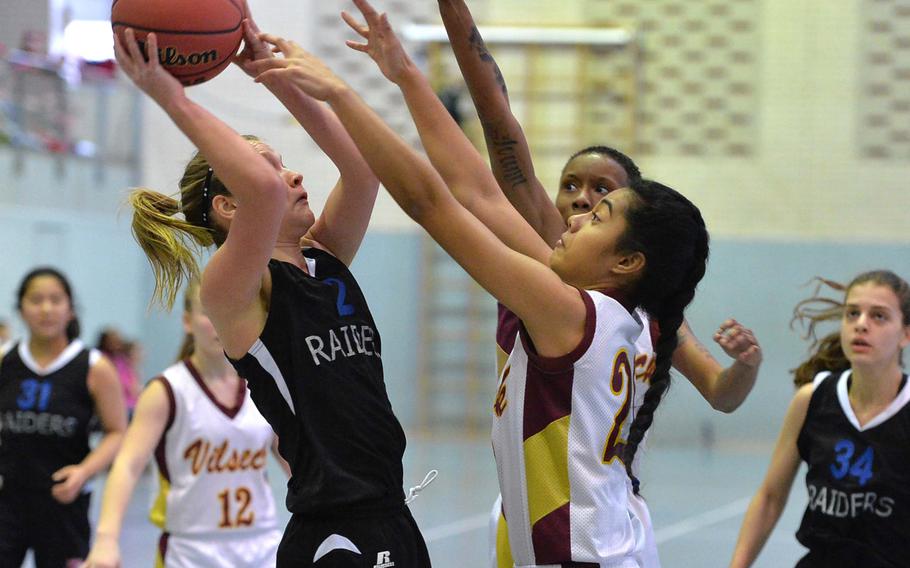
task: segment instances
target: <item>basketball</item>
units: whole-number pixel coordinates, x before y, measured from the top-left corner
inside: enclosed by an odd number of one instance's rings
[[[185,86],[200,84],[215,77],[230,64],[232,56],[237,52],[242,36],[242,7],[234,0],[114,0],[111,15],[112,28],[123,41],[125,28],[133,28],[143,50],[145,37],[152,31],[158,36],[158,59],[164,67]]]

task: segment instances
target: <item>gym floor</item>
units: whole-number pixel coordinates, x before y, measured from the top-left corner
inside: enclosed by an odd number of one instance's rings
[[[644,458],[642,488],[651,508],[663,568],[711,568],[727,566],[748,502],[764,475],[771,447],[741,449],[723,448],[707,451],[702,449],[656,446]],[[498,491],[494,464],[488,440],[478,439],[467,441],[428,439],[411,435],[405,457],[405,486],[418,485],[429,469],[437,469],[440,475],[410,506],[425,536],[435,568],[485,568],[487,563],[489,511]],[[143,476],[128,510],[121,540],[121,549],[125,568],[152,567],[159,530],[147,520],[148,509],[156,486],[155,476],[148,473]],[[790,502],[755,567],[760,568],[778,568],[794,565],[803,550],[794,538],[806,501],[802,480],[805,473],[799,472]],[[270,474],[282,524],[290,515],[283,506],[285,476],[270,460]],[[103,478],[95,483],[97,489],[92,507],[92,519],[97,519],[103,482]]]

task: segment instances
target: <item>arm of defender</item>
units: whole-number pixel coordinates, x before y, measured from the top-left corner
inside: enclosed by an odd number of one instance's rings
[[[687,322],[683,322],[678,332],[679,342],[672,359],[673,366],[683,374],[715,410],[727,413],[733,412],[739,407],[751,391],[755,383],[762,359],[762,353],[759,345],[752,332],[734,320],[727,320],[722,324],[719,332],[713,338],[734,361],[730,366],[723,368],[720,364],[699,341],[692,331]]]
[[[808,383],[799,389],[789,407],[765,478],[752,501],[745,516],[731,562],[731,568],[746,568],[755,561],[782,513],[800,463],[800,458],[797,447],[797,439],[804,423],[814,386]]]
[[[510,108],[506,86],[501,71],[487,48],[464,0],[439,0],[439,10],[460,70],[466,82],[484,131],[490,161],[497,183],[512,204],[549,245],[553,246],[565,230],[565,224],[547,192],[535,174],[528,143],[521,127]]]
[[[410,217],[422,225],[435,240],[483,287],[522,318],[542,356],[558,356],[570,352],[584,336],[585,306],[577,290],[567,285],[547,266],[509,248],[453,198],[435,170],[401,139],[350,90],[339,90],[329,101],[388,191]]]
[[[366,0],[353,0],[367,22],[363,26],[347,13],[343,13],[344,20],[362,37],[366,39],[366,43],[346,42],[351,48],[368,54],[376,63],[384,75],[401,89],[429,159],[457,200],[514,250],[545,262],[551,250],[521,218],[499,189],[493,176],[486,164],[446,110],[426,79],[405,52],[390,25],[386,14],[379,15]]]
[[[329,102],[372,169],[395,200],[410,217],[422,225],[441,246],[483,287],[522,318],[543,356],[563,355],[577,346],[583,335],[586,311],[584,302],[576,289],[567,285],[547,266],[509,248],[475,217],[455,200],[436,171],[393,131],[342,81],[314,56],[306,54],[293,76],[298,86],[314,97]],[[287,73],[286,69],[272,67],[256,80],[264,80],[268,74]]]

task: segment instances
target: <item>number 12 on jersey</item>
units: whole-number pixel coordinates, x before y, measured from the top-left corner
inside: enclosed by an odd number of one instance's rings
[[[238,487],[233,492],[233,496],[230,489],[226,489],[218,494],[222,513],[218,528],[227,529],[249,526],[252,525],[255,519],[255,514],[250,509],[252,498],[252,493],[247,487]],[[237,505],[236,517],[232,515],[232,496]]]

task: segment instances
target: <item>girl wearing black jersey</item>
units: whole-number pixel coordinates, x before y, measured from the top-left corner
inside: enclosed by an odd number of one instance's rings
[[[516,342],[496,395],[493,443],[500,481],[511,501],[510,532],[522,538],[520,565],[635,565],[643,541],[637,516],[627,508],[631,483],[622,464],[632,393],[632,371],[623,366],[638,353],[634,343],[644,327],[633,311],[639,305],[659,320],[660,338],[656,346],[655,377],[665,378],[685,309],[705,271],[709,238],[698,209],[676,191],[651,181],[642,181],[603,198],[592,211],[575,216],[554,251],[507,202],[485,220],[451,195],[467,188],[499,192],[491,172],[449,115],[433,111],[434,97],[405,97],[432,165],[424,160],[363,103],[356,93],[317,59],[289,40],[263,35],[286,59],[256,62],[260,80],[287,77],[313,96],[329,102],[390,194],[474,279],[522,319],[521,342]],[[343,17],[367,42],[347,42],[354,49],[370,52],[383,50],[382,34],[388,33],[388,21],[364,0],[354,0],[368,24],[362,27],[349,14]],[[412,64],[408,59],[376,60],[387,77]],[[576,413],[583,398],[597,410]],[[592,534],[595,529],[610,533],[609,540]],[[617,386],[605,387],[610,372]],[[584,474],[573,475],[577,468],[587,468]]]
[[[85,558],[89,548],[89,494],[85,487],[86,482],[111,463],[119,447],[127,423],[122,393],[114,366],[97,351],[87,349],[78,338],[79,328],[74,312],[71,287],[64,275],[51,268],[39,268],[26,275],[18,289],[17,306],[28,329],[28,338],[9,347],[0,362],[0,413],[3,419],[0,434],[0,566],[20,566],[28,549],[33,549],[38,568],[62,568]],[[99,417],[104,433],[100,443],[90,452],[88,423],[94,414]]]
[[[832,313],[840,314],[840,332],[822,339],[819,350],[797,370],[798,390],[789,408],[767,474],[746,514],[730,567],[743,568],[754,562],[783,510],[801,460],[808,464],[806,479],[809,502],[796,538],[810,550],[796,565],[800,567],[832,567],[895,568],[905,566],[910,556],[910,453],[907,437],[910,432],[910,388],[902,368],[901,352],[910,342],[910,285],[890,271],[874,271],[859,275],[846,287],[844,304],[817,296],[798,305],[795,317],[810,319],[809,334],[813,334],[815,322],[830,318]],[[813,381],[808,378],[821,369]]]
[[[129,77],[159,105],[200,151],[188,165],[181,183],[180,201],[144,189],[133,192],[134,232],[156,272],[156,297],[170,305],[184,277],[198,271],[191,247],[218,245],[202,276],[201,299],[228,356],[249,386],[253,400],[280,438],[279,451],[292,467],[286,504],[293,515],[278,551],[278,566],[430,566],[424,542],[404,502],[401,461],[405,444],[404,432],[391,410],[383,379],[380,338],[360,288],[348,269],[366,231],[379,183],[334,114],[282,76],[262,82],[284,104],[338,168],[341,176],[318,220],[309,207],[301,175],[284,167],[280,154],[260,141],[246,140],[185,96],[183,87],[152,58],[146,63],[131,29],[124,44],[115,39],[116,57]],[[246,46],[236,62],[249,73],[254,62],[273,58],[269,47],[260,41],[254,23],[244,22]],[[154,54],[158,46],[154,34],[147,36],[147,49]],[[281,60],[281,64],[292,73],[294,62]],[[310,246],[302,255],[299,242]]]

